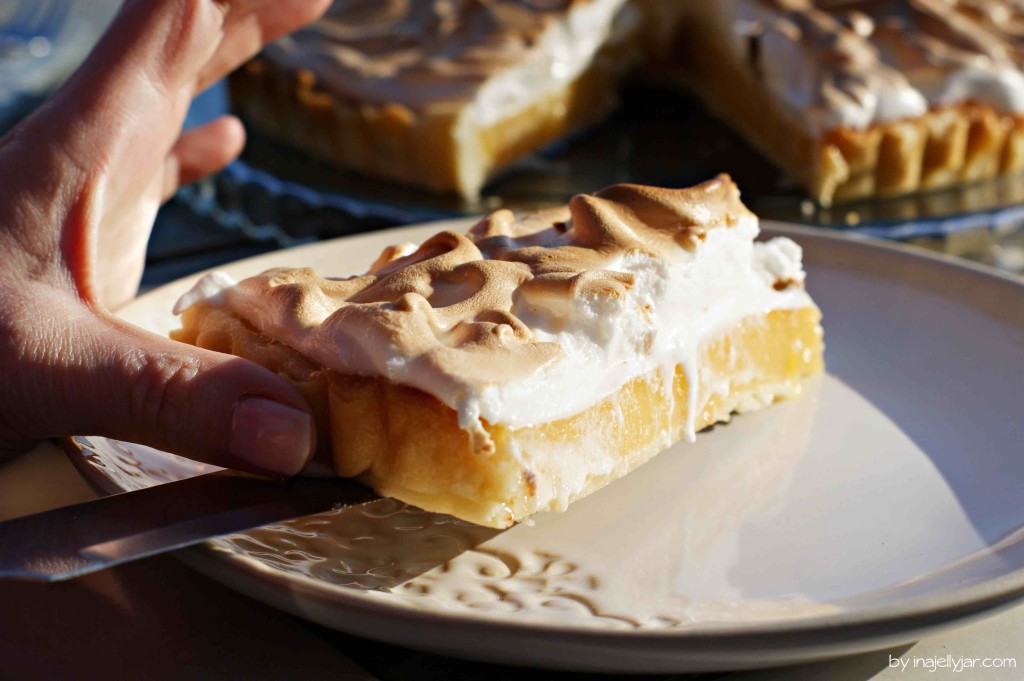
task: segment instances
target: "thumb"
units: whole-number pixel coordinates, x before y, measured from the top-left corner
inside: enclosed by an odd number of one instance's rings
[[[215,465],[261,473],[292,475],[298,473],[310,458],[315,446],[315,424],[308,405],[297,389],[284,378],[247,360],[177,343],[112,318],[94,317],[82,336],[80,378],[96,392],[89,399],[71,398],[71,407],[79,411],[77,420],[91,432],[155,447]]]

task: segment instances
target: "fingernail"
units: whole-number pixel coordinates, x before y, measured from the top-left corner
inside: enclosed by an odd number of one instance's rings
[[[257,397],[247,397],[240,400],[234,408],[230,444],[230,455],[242,467],[253,467],[262,471],[286,475],[293,475],[299,472],[310,457],[313,433],[313,422],[310,414],[271,400]]]

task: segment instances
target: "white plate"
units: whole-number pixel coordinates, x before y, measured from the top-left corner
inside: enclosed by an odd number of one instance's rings
[[[896,645],[994,610],[1024,596],[1024,418],[1024,284],[968,265],[879,243],[774,225],[804,245],[810,290],[824,311],[829,375],[811,381],[804,398],[736,419],[699,436],[696,445],[678,445],[635,472],[559,514],[547,514],[501,533],[383,500],[368,507],[326,514],[220,539],[181,554],[188,563],[230,586],[290,612],[341,630],[437,652],[514,664],[603,671],[697,671],[789,663]],[[79,438],[88,477],[111,492],[201,473],[205,467],[155,450],[97,438]],[[349,238],[255,258],[225,268],[237,277],[278,265],[311,266],[336,275],[356,273],[388,243],[423,240],[437,224]],[[122,312],[127,319],[164,334],[176,324],[168,310],[194,278],[148,293]]]

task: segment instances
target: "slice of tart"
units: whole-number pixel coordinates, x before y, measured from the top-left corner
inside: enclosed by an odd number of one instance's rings
[[[503,528],[541,510],[556,510],[622,476],[677,441],[736,413],[757,409],[800,392],[801,380],[822,370],[820,313],[805,290],[800,247],[784,237],[757,244],[758,223],[727,176],[684,190],[618,184],[592,195],[576,195],[568,206],[521,217],[501,210],[481,220],[466,235],[445,230],[420,245],[388,248],[363,276],[328,278],[308,269],[272,270],[235,284],[222,274],[207,275],[175,308],[183,317],[177,340],[252,359],[292,380],[309,399],[320,423],[317,463],[340,476],[356,477],[382,494],[483,525]]]

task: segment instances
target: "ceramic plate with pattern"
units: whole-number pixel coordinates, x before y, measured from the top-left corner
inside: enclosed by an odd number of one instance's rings
[[[735,419],[701,434],[695,444],[679,444],[625,478],[574,504],[567,513],[545,513],[504,532],[483,528],[384,499],[366,506],[327,513],[218,539],[179,554],[186,562],[237,590],[298,615],[349,632],[442,653],[515,664],[601,671],[688,671],[747,667],[815,659],[904,643],[993,611],[1024,596],[1024,420],[1019,418],[1024,387],[1024,282],[968,265],[886,244],[768,223],[765,231],[792,236],[804,246],[809,288],[825,314],[828,374],[810,382],[803,398]],[[156,450],[95,437],[78,437],[75,462],[93,484],[111,493],[204,473],[209,468]],[[356,274],[388,243],[421,240],[439,228],[435,225],[374,233],[271,254],[224,268],[237,278],[274,266],[312,266],[332,275]],[[132,322],[164,334],[177,324],[169,309],[194,277],[142,296],[121,313]]]

